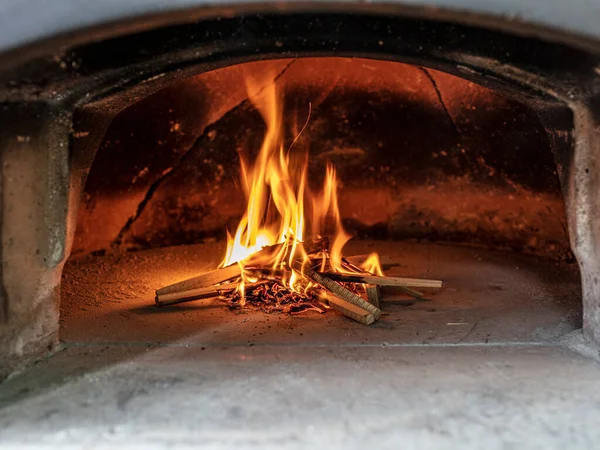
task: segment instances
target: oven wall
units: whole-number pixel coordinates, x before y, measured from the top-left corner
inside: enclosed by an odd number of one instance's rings
[[[261,117],[246,97],[245,78],[251,78],[265,84],[274,79],[285,98],[284,114],[289,143],[307,119],[310,104],[311,112],[307,127],[294,146],[310,152],[309,174],[315,188],[322,178],[326,160],[335,163],[341,183],[340,207],[347,229],[359,237],[386,239],[418,238],[476,243],[562,259],[571,259],[563,203],[555,163],[544,128],[533,111],[489,89],[445,73],[406,64],[356,58],[307,58],[303,59],[250,63],[217,70],[181,81],[133,105],[115,118],[101,145],[89,175],[77,223],[74,252],[83,253],[115,247],[144,248],[224,238],[226,227],[233,228],[246,203],[238,182],[240,154],[250,158],[259,148],[265,128]]]

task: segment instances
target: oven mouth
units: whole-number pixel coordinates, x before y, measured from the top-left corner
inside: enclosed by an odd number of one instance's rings
[[[63,164],[50,174],[44,185],[54,187],[40,212],[20,214],[44,223],[43,237],[25,238],[24,252],[37,267],[34,276],[49,294],[36,303],[40,310],[55,309],[42,320],[25,353],[39,353],[41,341],[56,343],[59,285],[62,289],[61,338],[67,343],[118,341],[137,338],[115,317],[145,317],[155,325],[171,316],[173,329],[180,318],[197,312],[199,317],[162,340],[160,326],[153,326],[151,343],[172,343],[193,334],[193,327],[217,309],[187,305],[156,313],[148,293],[179,277],[187,277],[218,263],[225,226],[240,217],[239,191],[209,192],[223,166],[237,177],[238,168],[231,168],[232,150],[241,144],[250,147],[263,133],[257,112],[234,90],[240,87],[239,68],[268,67],[283,78],[297,70],[297,82],[286,91],[296,121],[308,103],[316,103],[310,138],[323,144],[320,155],[310,156],[318,180],[323,160],[336,159],[344,185],[341,201],[345,226],[362,240],[352,252],[373,248],[416,261],[405,273],[415,276],[438,270],[448,289],[439,293],[442,311],[427,305],[398,303],[392,320],[373,325],[377,332],[395,334],[396,343],[433,343],[438,337],[421,338],[416,324],[429,314],[437,316],[434,328],[476,325],[465,333],[451,333],[453,342],[504,343],[507,334],[486,335],[481,319],[496,316],[522,320],[524,333],[515,333],[515,342],[537,342],[557,338],[581,326],[580,280],[569,243],[582,241],[572,233],[573,149],[578,143],[573,131],[577,120],[580,132],[584,117],[573,113],[585,94],[575,90],[596,66],[597,58],[586,49],[499,30],[438,20],[370,14],[306,13],[259,14],[167,26],[75,46],[50,58],[41,56],[6,73],[10,81],[11,124],[26,117],[42,121],[34,127],[49,135],[37,139],[23,121],[11,131],[20,145],[67,144],[68,153],[33,163],[33,173],[40,173],[39,165]],[[241,99],[210,120],[211,107],[199,94],[215,99],[209,78],[228,75],[232,78],[224,93]],[[340,73],[361,74],[361,82],[336,85],[320,103],[313,100],[320,90],[301,87],[322,75],[320,89]],[[472,322],[462,318],[464,304],[475,301],[465,292],[482,292],[487,299]],[[7,298],[20,292],[25,266],[6,276]],[[401,162],[391,150],[401,131],[412,167]],[[211,196],[232,210],[215,218],[210,211]],[[390,74],[406,76],[405,85],[380,88]],[[363,126],[331,133],[344,117]],[[531,321],[529,313],[539,307],[549,313],[539,322]],[[142,146],[160,142],[168,151],[143,152]],[[399,178],[403,196],[383,188]],[[232,329],[226,314],[215,319],[219,329]],[[498,281],[482,281],[477,261]],[[436,122],[440,137],[427,132],[422,123]],[[490,302],[505,292],[507,309]],[[202,150],[210,147],[217,156],[207,164]],[[207,345],[246,342],[240,334],[233,341],[210,341]],[[407,118],[399,128],[389,119],[397,115]],[[370,131],[381,136],[367,151]],[[5,232],[20,235],[17,219]],[[138,271],[153,273],[152,278],[133,278]],[[14,99],[35,97],[43,101],[19,103]],[[532,303],[514,305],[511,301],[528,297]],[[207,166],[202,174],[194,173],[199,161]],[[400,324],[417,334],[402,335]],[[15,156],[7,153],[5,161],[10,168]],[[193,184],[196,195],[181,195]],[[37,287],[23,296],[39,297]],[[413,150],[426,140],[426,152]],[[365,74],[370,70],[380,77],[374,81]],[[175,100],[181,110],[164,107]],[[5,301],[5,316],[10,318],[10,303]],[[355,326],[339,321],[333,328]],[[409,307],[417,311],[412,319],[406,313]],[[107,296],[114,300],[109,306],[101,300]],[[312,316],[303,323],[320,323]],[[195,131],[183,134],[181,125]],[[253,325],[262,316],[252,314]],[[136,308],[126,306],[133,297]],[[3,253],[10,259],[12,246]],[[149,131],[147,123],[160,124]],[[15,329],[32,319],[27,316]],[[176,266],[159,263],[163,258]]]
[[[542,343],[581,327],[578,274],[570,249],[560,182],[547,133],[535,111],[503,94],[449,74],[415,65],[361,58],[315,57],[258,61],[229,66],[178,81],[118,113],[108,128],[91,167],[79,212],[72,254],[63,276],[61,339],[66,343],[97,342],[148,342],[154,345],[180,343],[203,346],[258,345],[265,343],[315,345],[335,338],[340,329],[352,332],[346,343],[370,340],[400,345]],[[386,275],[441,279],[445,286],[413,296],[384,285],[381,289],[381,317],[366,330],[318,301],[291,303],[268,294],[257,297],[245,286],[244,304],[220,281],[213,292],[182,300],[186,304],[169,304],[154,299],[160,288],[217,269],[225,254],[226,230],[233,235],[249,201],[240,178],[241,160],[248,171],[255,167],[271,130],[269,119],[281,122],[283,155],[289,159],[286,171],[306,166],[306,187],[319,202],[328,164],[336,170],[340,223],[353,238],[343,249],[346,257],[378,253]],[[279,92],[276,100],[280,119],[262,111],[269,89]],[[280,333],[291,325],[293,332]]]

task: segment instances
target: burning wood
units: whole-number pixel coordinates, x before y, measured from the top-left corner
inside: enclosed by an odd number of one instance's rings
[[[375,306],[375,307],[380,308],[380,299],[381,295],[379,286],[375,285],[365,285],[366,293],[367,297],[367,301]]]
[[[322,191],[315,194],[308,185],[306,152],[295,150],[294,145],[305,127],[295,137],[289,147],[285,148],[281,106],[282,102],[274,84],[259,92],[253,92],[253,86],[249,85],[249,97],[262,115],[267,126],[264,141],[253,165],[241,158],[241,183],[247,198],[247,208],[233,236],[229,235],[227,250],[220,268],[160,289],[156,293],[156,305],[161,306],[195,300],[220,297],[227,299],[232,306],[253,304],[266,309],[296,313],[309,309],[324,312],[326,308],[331,308],[365,325],[371,324],[380,318],[381,286],[395,286],[412,296],[423,297],[421,293],[410,288],[441,288],[441,281],[390,277],[383,276],[378,254],[367,255],[361,263],[342,258],[342,249],[350,237],[343,229],[337,199],[337,179],[334,167],[328,164]],[[309,225],[313,236],[332,235],[331,243],[328,238],[304,239]]]
[[[341,299],[334,295],[328,295],[326,297],[331,308],[339,312],[348,317],[366,325],[372,324],[376,319],[374,314],[360,307]]]
[[[369,303],[357,295],[331,279],[315,271],[309,267],[303,267],[302,263],[298,261],[295,261],[292,268],[307,277],[318,285],[324,290],[334,295],[340,301],[344,301],[372,314],[376,321],[381,314],[381,311],[375,306]]]
[[[438,280],[417,279],[411,278],[389,277],[370,275],[372,274],[350,274],[326,272],[321,274],[331,279],[336,281],[358,283],[371,284],[383,286],[413,287],[430,288],[442,288],[442,281]]]
[[[381,286],[391,286],[417,298],[422,298],[423,294],[406,287],[407,284],[435,288],[441,287],[440,281],[379,276],[368,272],[364,269],[347,262],[343,264],[344,270],[354,270],[344,273],[327,271],[320,273],[315,268],[331,270],[332,264],[327,238],[321,238],[304,243],[287,243],[262,249],[245,260],[160,289],[156,293],[156,305],[163,306],[192,301],[219,297],[225,299],[233,306],[241,306],[249,304],[271,311],[281,311],[295,314],[309,310],[324,312],[328,307],[350,318],[366,325],[370,325],[380,318]],[[281,251],[283,247],[288,247],[284,252],[284,261],[288,261],[292,248],[304,250],[306,255],[305,259],[291,258],[291,264],[285,262],[277,268],[255,265],[262,255],[271,254],[275,251]],[[292,285],[289,280],[295,280]]]
[[[164,306],[196,300],[217,297],[223,294],[233,292],[239,287],[239,283],[231,283],[227,284],[210,286],[187,290],[178,291],[167,293],[160,293],[157,290],[155,300],[157,306]]]
[[[221,283],[241,276],[241,267],[237,264],[235,264],[230,266],[214,270],[200,275],[196,277],[179,282],[162,288],[156,291],[157,299],[160,295],[163,299],[167,295],[176,293],[179,294],[186,291],[211,287]]]

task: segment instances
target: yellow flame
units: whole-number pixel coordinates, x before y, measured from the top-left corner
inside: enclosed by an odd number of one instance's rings
[[[306,171],[301,167],[298,187],[294,190],[293,177],[298,175],[289,167],[289,157],[283,147],[283,137],[281,131],[282,112],[275,82],[251,99],[263,117],[267,126],[266,132],[261,148],[254,164],[250,165],[242,160],[242,183],[247,199],[247,207],[234,236],[228,236],[228,246],[222,266],[245,260],[264,247],[280,243],[284,244],[271,263],[275,266],[281,262],[281,258],[286,252],[284,248],[302,240],[304,232],[303,207]],[[248,80],[248,92],[257,91],[255,84]]]
[[[371,253],[366,259],[360,266],[364,270],[374,275],[380,276],[384,276],[381,266],[379,256],[377,253]]]
[[[305,205],[311,212],[311,228],[313,237],[324,235],[329,230],[333,231],[330,253],[330,262],[332,269],[342,271],[342,248],[350,238],[343,228],[339,211],[337,194],[338,184],[335,170],[332,165],[327,164],[323,190],[315,195],[307,187],[307,154],[292,148],[305,127],[297,134],[290,148],[284,148],[284,135],[282,113],[282,101],[275,82],[270,84],[260,90],[258,84],[247,79],[247,86],[250,99],[265,121],[266,131],[259,153],[252,164],[241,159],[241,174],[242,184],[247,200],[246,210],[233,237],[228,232],[228,246],[221,267],[240,262],[243,268],[250,260],[253,265],[269,266],[273,269],[281,269],[285,262],[290,263],[297,258],[307,259],[302,246],[298,244],[304,240],[306,228]],[[293,272],[285,282],[294,290],[299,278]],[[262,248],[281,244],[268,251],[259,252]],[[288,261],[282,261],[286,255],[290,255]]]

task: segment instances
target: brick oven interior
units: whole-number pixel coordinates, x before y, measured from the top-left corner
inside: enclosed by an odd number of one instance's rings
[[[182,80],[134,104],[115,117],[103,139],[90,170],[79,211],[71,258],[63,271],[60,339],[65,343],[101,342],[192,343],[202,346],[288,342],[318,344],[330,341],[385,343],[433,343],[545,342],[582,327],[579,276],[569,245],[563,199],[553,157],[543,125],[530,109],[496,92],[460,78],[420,66],[356,58],[305,58],[240,64]],[[288,126],[305,121],[310,103],[311,117],[295,147],[306,146],[309,156],[309,179],[315,189],[322,183],[326,161],[333,162],[342,185],[339,190],[340,211],[346,230],[356,237],[346,246],[345,255],[379,252],[389,274],[443,279],[448,287],[415,304],[408,296],[391,296],[384,305],[385,316],[367,330],[334,313],[307,312],[294,317],[245,308],[232,313],[220,298],[158,309],[153,302],[154,290],[215,268],[225,254],[225,229],[234,230],[245,208],[246,199],[239,183],[241,154],[253,161],[266,131],[263,119],[248,99],[245,85],[248,78],[275,85],[285,94],[284,121]]]
[[[594,52],[491,30],[496,45],[482,50],[475,45],[488,30],[433,21],[330,14],[278,20],[276,15],[207,21],[205,43],[192,33],[200,24],[168,26],[81,43],[50,57],[43,55],[12,64],[3,76],[2,175],[3,258],[0,399],[0,443],[62,446],[68,443],[172,446],[205,443],[220,449],[371,444],[425,446],[532,443],[584,447],[598,437],[598,308],[593,234],[584,186],[594,186],[583,148],[594,144],[594,102],[587,98],[597,85],[580,74],[597,64]],[[344,249],[346,256],[378,252],[386,275],[441,279],[444,287],[417,299],[389,290],[383,294],[381,319],[367,327],[333,311],[292,314],[265,307],[234,307],[221,297],[158,308],[153,301],[156,289],[215,268],[224,257],[227,230],[235,229],[247,203],[240,185],[240,156],[255,158],[265,134],[265,123],[247,92],[247,80],[262,89],[275,84],[283,96],[283,125],[303,133],[289,135],[284,143],[307,149],[309,188],[322,184],[327,161],[338,169],[341,222],[353,238]],[[222,30],[245,30],[260,57],[248,57],[236,45],[215,38]],[[405,29],[407,40],[392,50],[378,30]],[[315,35],[302,45],[287,37],[306,21]],[[372,33],[355,40],[348,22]],[[506,56],[503,66],[476,53]],[[519,54],[525,43],[535,60]]]

